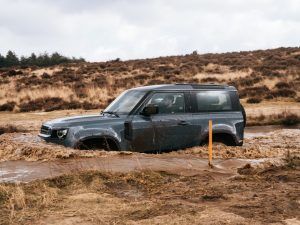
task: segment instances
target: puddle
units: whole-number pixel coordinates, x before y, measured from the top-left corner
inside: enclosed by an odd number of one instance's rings
[[[7,168],[5,169],[0,169],[0,182],[11,182],[22,181],[23,177],[25,177],[31,174],[31,171],[27,170],[24,168],[10,169],[12,168]]]
[[[250,139],[248,138],[264,137],[269,135],[269,133],[279,130],[285,129],[287,130],[300,129],[300,125],[292,126],[273,125],[267,125],[269,126],[254,126],[246,127],[245,130],[244,137]]]

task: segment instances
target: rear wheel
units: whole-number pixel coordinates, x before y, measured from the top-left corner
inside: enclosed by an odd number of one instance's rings
[[[239,146],[240,144],[241,143],[236,143],[235,139],[232,136],[232,135],[225,133],[214,133],[212,139],[214,144],[215,143],[222,143],[228,146]],[[201,143],[201,145],[209,144],[208,143],[208,137],[206,137]]]

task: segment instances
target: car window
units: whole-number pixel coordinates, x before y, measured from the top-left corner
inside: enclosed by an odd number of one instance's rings
[[[232,110],[232,105],[229,93],[228,92],[210,91],[204,91],[196,93],[197,110],[201,112],[202,111],[228,111]]]
[[[145,92],[136,90],[130,90],[124,92],[115,99],[104,111],[105,112],[113,112],[121,114],[126,114],[130,113],[130,112],[142,98],[145,94]]]
[[[181,113],[185,112],[185,107],[184,94],[182,93],[155,93],[147,103],[146,105],[152,104],[153,105],[157,105],[159,109],[159,114],[170,114]]]

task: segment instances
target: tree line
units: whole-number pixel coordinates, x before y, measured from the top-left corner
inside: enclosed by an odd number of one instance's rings
[[[0,53],[0,69],[1,67],[22,66],[38,66],[43,67],[56,65],[64,63],[79,62],[85,62],[85,59],[81,58],[77,58],[73,57],[71,58],[61,55],[60,54],[56,52],[52,54],[45,53],[37,55],[33,53],[29,56],[28,57],[22,56],[19,58],[14,52],[9,50],[6,55],[7,56],[2,56]]]

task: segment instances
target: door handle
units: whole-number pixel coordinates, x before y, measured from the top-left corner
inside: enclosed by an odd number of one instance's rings
[[[186,121],[181,121],[177,124],[183,126],[189,125],[191,124]]]

